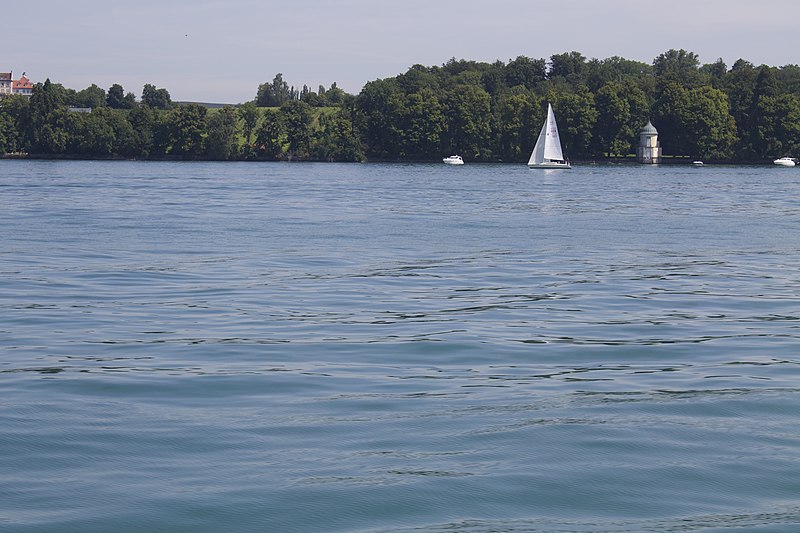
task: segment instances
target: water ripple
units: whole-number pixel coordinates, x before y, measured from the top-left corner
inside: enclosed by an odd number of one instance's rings
[[[800,182],[794,174],[756,167],[606,166],[577,166],[569,175],[533,174],[523,165],[467,165],[456,173],[442,165],[338,165],[5,161],[0,176],[0,418],[1,528],[44,531],[440,531],[657,532],[735,529],[789,533],[798,529],[800,373],[799,346]]]

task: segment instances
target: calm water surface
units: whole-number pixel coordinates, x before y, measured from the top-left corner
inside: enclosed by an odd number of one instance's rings
[[[320,532],[797,532],[800,520],[800,170],[765,167],[702,167],[579,166],[568,172],[534,172],[521,165],[383,165],[0,161],[0,530],[18,532],[208,532],[231,531]]]

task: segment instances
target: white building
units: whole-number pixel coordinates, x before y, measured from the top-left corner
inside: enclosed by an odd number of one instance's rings
[[[649,120],[647,124],[639,133],[639,142],[637,150],[637,159],[640,163],[649,164],[656,164],[660,163],[661,157],[661,146],[658,140],[658,132]]]
[[[31,96],[33,89],[33,85],[31,81],[27,78],[24,72],[19,80],[13,80],[12,87],[12,93],[16,95]]]
[[[0,97],[12,94],[13,78],[13,72],[0,72]]]
[[[26,76],[24,72],[20,78],[15,80],[13,77],[13,71],[11,72],[0,72],[0,97],[15,95],[20,95],[30,97],[32,94],[34,85]]]

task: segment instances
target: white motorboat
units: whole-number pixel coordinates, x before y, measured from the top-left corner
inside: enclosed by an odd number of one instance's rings
[[[443,162],[446,164],[453,165],[462,165],[465,163],[460,155],[451,155],[451,156],[443,158]]]
[[[696,167],[700,167],[704,165],[704,162],[700,160],[696,160],[691,164]]]
[[[794,158],[788,157],[785,156],[777,159],[772,162],[776,165],[788,167],[793,167],[797,164]]]
[[[555,117],[550,103],[548,103],[547,117],[544,123],[528,162],[528,168],[559,169],[571,169],[570,163],[564,159],[563,153]]]

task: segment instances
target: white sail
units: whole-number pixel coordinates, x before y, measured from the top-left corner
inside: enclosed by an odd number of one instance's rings
[[[528,165],[534,165],[541,164],[544,160],[544,155],[546,140],[546,134],[548,127],[546,120],[543,126],[538,137],[535,145],[528,162]]]
[[[568,163],[564,162],[564,158],[557,126],[552,107],[548,102],[547,118],[542,128],[527,165],[535,167],[538,166],[558,166],[569,167]]]

